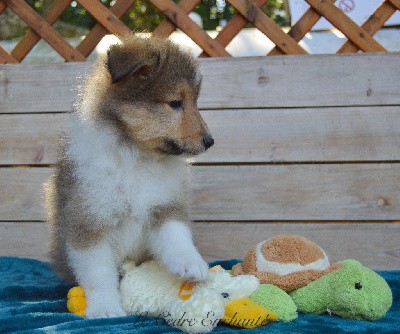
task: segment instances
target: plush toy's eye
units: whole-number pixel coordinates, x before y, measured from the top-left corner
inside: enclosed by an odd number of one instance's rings
[[[183,101],[181,100],[174,100],[170,102],[169,103],[170,107],[176,110],[184,109],[183,108]]]
[[[362,289],[362,286],[360,282],[356,282],[355,285],[355,289],[360,290]]]
[[[221,294],[223,298],[228,298],[229,296],[229,294],[225,292],[221,293]]]

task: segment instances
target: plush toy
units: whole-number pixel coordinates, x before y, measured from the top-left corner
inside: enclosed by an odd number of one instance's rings
[[[329,312],[345,318],[374,321],[383,317],[390,308],[392,304],[392,293],[390,288],[383,278],[373,271],[363,266],[360,262],[353,260],[346,260],[339,263],[341,268],[326,275],[297,290],[289,293],[297,306],[299,311],[306,313],[321,314],[325,312]]]
[[[324,251],[316,244],[300,236],[289,236],[283,235],[261,242],[251,249],[242,263],[234,266],[232,270],[233,275],[252,274],[258,277],[262,284],[250,298],[261,305],[277,313],[280,320],[289,321],[296,318],[294,303],[298,311],[306,313],[319,314],[327,312],[346,318],[368,320],[373,321],[383,317],[390,308],[392,303],[392,292],[384,279],[373,271],[363,266],[355,260],[347,260],[331,265]],[[276,287],[285,290],[288,294],[276,292]],[[275,295],[279,297],[280,302],[277,306]],[[293,303],[287,301],[289,295]]]
[[[288,293],[272,284],[260,284],[259,288],[249,297],[254,302],[274,312],[277,316],[279,321],[288,322],[298,318],[297,307],[295,303]]]
[[[251,274],[259,278],[260,283],[272,284],[288,292],[298,289],[338,268],[338,265],[331,266],[328,258],[324,251],[316,244],[300,236],[291,236],[281,235],[261,242],[251,249],[244,259],[243,263],[235,265],[232,269],[233,275]]]
[[[163,319],[164,323],[190,333],[205,333],[210,331],[217,325],[220,320],[226,324],[239,327],[251,328],[263,325],[272,320],[276,320],[277,316],[260,305],[252,301],[247,297],[259,287],[259,280],[253,276],[249,275],[233,277],[222,268],[211,270],[209,277],[206,281],[197,283],[179,278],[167,271],[165,267],[156,261],[148,261],[137,267],[132,263],[128,263],[123,266],[124,273],[120,284],[120,290],[122,305],[126,312],[131,315],[140,315],[156,317]],[[83,289],[76,287],[69,291],[67,304],[69,311],[84,317],[86,302]]]

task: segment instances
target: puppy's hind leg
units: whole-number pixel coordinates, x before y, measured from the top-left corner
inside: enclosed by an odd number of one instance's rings
[[[208,277],[209,269],[207,264],[202,258],[192,241],[192,234],[187,224],[179,221],[170,220],[164,223],[152,232],[150,240],[150,246],[156,258],[166,265],[167,268],[172,272],[177,274],[181,277],[190,278],[196,280],[204,280]]]
[[[68,246],[68,258],[70,266],[73,270],[79,284],[84,289],[87,302],[86,313],[86,317],[90,319],[95,318],[107,318],[125,316],[126,314],[121,305],[119,293],[119,280],[118,267],[113,255],[111,248],[107,243],[103,242],[99,244],[86,249],[78,249]]]

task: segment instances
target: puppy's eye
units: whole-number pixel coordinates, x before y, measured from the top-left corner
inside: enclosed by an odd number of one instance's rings
[[[169,103],[170,107],[176,110],[184,109],[183,108],[183,101],[181,100],[174,100],[170,102]]]

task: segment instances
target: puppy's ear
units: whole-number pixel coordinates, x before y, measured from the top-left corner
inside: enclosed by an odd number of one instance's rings
[[[142,78],[146,78],[151,72],[154,67],[152,63],[148,61],[145,62],[141,59],[133,54],[132,51],[126,50],[120,45],[114,45],[107,51],[107,66],[112,80],[112,84],[120,81],[129,75],[136,75]]]

